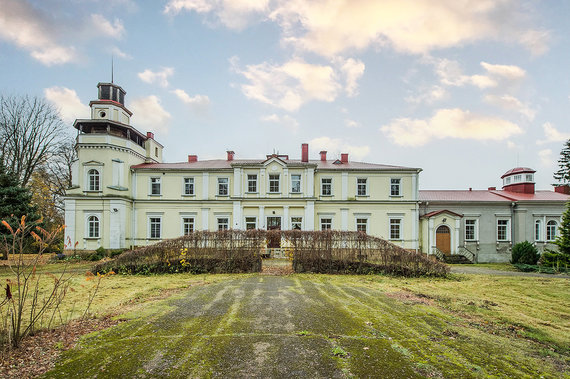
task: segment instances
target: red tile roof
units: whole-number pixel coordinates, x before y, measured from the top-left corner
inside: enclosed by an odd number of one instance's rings
[[[524,201],[570,201],[570,195],[563,194],[545,190],[537,191],[533,194],[517,193],[508,191],[500,190],[419,190],[419,197],[421,201],[438,201],[461,202],[467,202],[471,201],[478,202],[501,202]]]
[[[536,171],[531,168],[525,167],[518,167],[507,171],[506,173],[501,176],[501,180],[502,179],[507,176],[514,174],[529,173],[535,173]]]
[[[216,160],[205,160],[193,162],[161,163],[145,163],[131,166],[132,169],[159,170],[192,170],[215,169],[233,169],[233,166],[248,165],[261,165],[268,159],[235,159],[231,161],[223,159]],[[290,166],[315,166],[319,169],[324,170],[384,170],[388,171],[393,170],[398,171],[409,170],[413,170],[417,171],[422,169],[408,167],[358,162],[351,162],[338,164],[334,164],[332,160],[327,161],[315,160],[311,160],[308,162],[303,162],[300,160],[284,160]]]

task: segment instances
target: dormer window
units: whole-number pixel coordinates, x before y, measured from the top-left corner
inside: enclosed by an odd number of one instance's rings
[[[511,183],[511,177],[507,177],[506,179],[505,177],[505,185],[507,185]]]
[[[525,180],[528,182],[534,182],[533,174],[526,174],[526,176],[525,174],[526,178]]]
[[[513,180],[514,183],[517,183],[522,181],[522,175],[518,174],[519,175],[514,175]]]

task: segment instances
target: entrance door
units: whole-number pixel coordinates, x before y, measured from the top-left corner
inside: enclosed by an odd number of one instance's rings
[[[279,216],[268,216],[267,219],[267,230],[281,230],[281,217]]]
[[[281,216],[267,216],[267,230],[281,230]],[[280,233],[268,233],[268,248],[280,248],[281,238]]]
[[[450,231],[449,227],[444,225],[440,225],[436,230],[436,247],[443,253],[447,255],[451,255],[451,250]]]

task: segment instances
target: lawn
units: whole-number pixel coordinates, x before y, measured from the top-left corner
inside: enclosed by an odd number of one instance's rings
[[[381,276],[344,276],[297,274],[286,276],[248,275],[202,275],[175,274],[150,276],[110,276],[103,279],[90,310],[100,316],[110,313],[127,320],[112,328],[86,336],[76,348],[63,353],[58,364],[48,377],[89,376],[172,376],[176,377],[255,376],[364,377],[368,376],[401,377],[427,376],[438,377],[536,377],[566,377],[570,363],[570,317],[568,311],[570,300],[570,280],[563,278],[539,278],[472,275],[456,275],[448,279],[414,278],[410,279]],[[94,280],[86,280],[87,265],[75,263],[72,289],[62,309],[63,320],[80,317],[93,290]],[[40,272],[61,271],[62,264],[44,266]],[[10,274],[0,268],[0,280],[5,280]]]

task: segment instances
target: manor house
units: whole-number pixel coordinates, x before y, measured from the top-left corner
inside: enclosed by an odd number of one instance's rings
[[[265,159],[241,159],[232,151],[227,151],[226,159],[202,160],[195,155],[188,155],[187,162],[163,163],[163,147],[150,132],[142,133],[130,125],[131,112],[125,107],[125,90],[113,83],[98,83],[98,99],[90,102],[91,118],[75,120],[78,159],[72,167],[72,187],[68,189],[65,204],[66,241],[68,249],[94,250],[100,247],[117,249],[148,245],[164,239],[173,238],[199,230],[250,229],[348,230],[364,232],[390,241],[404,248],[430,254],[464,256],[473,261],[508,261],[513,242],[529,240],[543,249],[555,239],[568,194],[568,187],[560,187],[555,191],[534,191],[534,170],[527,168],[515,169],[505,173],[503,190],[490,189],[483,191],[419,191],[420,168],[395,166],[352,161],[347,153],[332,159],[322,150],[318,160],[309,159],[309,145],[301,144],[300,160],[281,154],[268,154]]]

